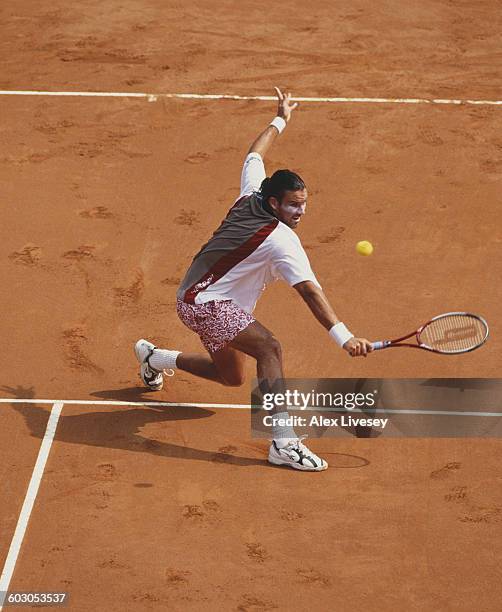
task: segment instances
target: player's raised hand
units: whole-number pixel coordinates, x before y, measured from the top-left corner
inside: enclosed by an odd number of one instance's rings
[[[364,338],[360,338],[352,337],[342,346],[352,357],[361,356],[366,357],[368,353],[373,351],[373,347],[371,342]]]
[[[283,94],[279,88],[275,86],[276,93],[278,100],[278,108],[277,115],[283,118],[287,123],[291,116],[292,111],[298,107],[298,102],[291,103],[291,93]]]

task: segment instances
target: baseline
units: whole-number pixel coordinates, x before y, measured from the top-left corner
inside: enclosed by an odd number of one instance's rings
[[[138,98],[145,98],[150,102],[156,102],[159,98],[170,99],[195,99],[218,100],[244,100],[277,101],[276,96],[258,96],[226,94],[169,93],[118,92],[97,92],[61,91],[57,92],[26,90],[0,90],[0,95],[39,96],[86,97]],[[387,104],[426,104],[449,105],[479,105],[502,106],[502,100],[449,99],[431,98],[382,98],[360,97],[306,97],[296,96],[291,98],[292,101],[303,102],[348,103]]]

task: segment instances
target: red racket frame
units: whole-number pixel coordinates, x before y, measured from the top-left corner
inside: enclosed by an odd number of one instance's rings
[[[489,335],[489,328],[485,319],[478,315],[466,312],[450,312],[435,316],[416,330],[402,337],[392,340],[387,340],[376,343],[373,343],[375,351],[393,347],[405,347],[416,348],[444,355],[452,355],[470,352],[482,346],[486,341]],[[432,348],[425,344],[420,344],[420,335],[424,328],[437,319],[444,318],[452,315],[470,316],[482,322],[486,329],[486,334],[482,342],[471,348],[457,351],[446,352]],[[412,337],[414,335],[418,344],[406,343],[402,343],[402,341]]]

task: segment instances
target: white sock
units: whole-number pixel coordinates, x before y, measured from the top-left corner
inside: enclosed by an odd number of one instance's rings
[[[288,444],[290,440],[298,438],[294,429],[291,425],[281,425],[275,424],[282,420],[282,422],[288,422],[286,421],[290,416],[286,410],[282,412],[273,414],[275,420],[277,419],[272,427],[273,438],[279,448],[284,448]]]
[[[160,372],[161,372],[165,369],[176,369],[176,360],[181,351],[168,350],[166,349],[160,349],[156,348],[151,355],[148,360],[149,363],[152,368]]]

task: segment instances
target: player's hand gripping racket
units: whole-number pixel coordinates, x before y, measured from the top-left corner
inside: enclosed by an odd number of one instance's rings
[[[487,322],[481,317],[474,314],[462,312],[451,312],[436,316],[416,330],[405,336],[392,340],[379,341],[372,344],[374,350],[378,350],[393,347],[406,347],[417,348],[443,354],[457,354],[469,352],[478,348],[487,340],[489,333]],[[418,344],[402,342],[414,336]]]

